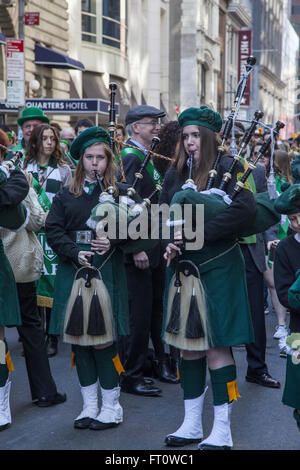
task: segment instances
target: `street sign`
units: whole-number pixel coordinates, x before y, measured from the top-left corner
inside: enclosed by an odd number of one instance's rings
[[[31,25],[29,26],[35,25],[39,25],[40,23],[40,13],[38,12],[25,12],[25,25]]]
[[[25,62],[24,57],[24,40],[19,39],[6,38],[6,104],[9,106],[14,106],[19,107],[24,106],[25,102],[25,73],[24,66]]]
[[[27,99],[25,101],[25,107],[39,107],[47,114],[98,114],[108,114],[110,102],[105,100],[97,99]],[[0,103],[0,112],[17,112],[17,106]],[[119,104],[116,102],[116,114],[119,115]]]
[[[239,30],[238,54],[238,80],[239,82],[244,73],[248,58],[251,54],[252,48],[252,30]],[[250,77],[249,77],[246,85],[245,90],[241,104],[241,105],[248,106],[250,105]]]

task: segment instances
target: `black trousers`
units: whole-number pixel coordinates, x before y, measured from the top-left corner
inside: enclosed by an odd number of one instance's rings
[[[262,374],[268,372],[267,366],[265,362],[266,344],[266,333],[264,309],[264,285],[263,274],[257,269],[247,245],[240,244],[245,261],[248,295],[254,332],[255,342],[246,346],[248,367],[247,374]]]
[[[129,308],[130,336],[124,337],[121,341],[120,354],[126,374],[122,374],[122,380],[126,380],[135,382],[139,382],[143,380],[143,367],[147,357],[150,334],[154,348],[156,357],[161,360],[164,355],[164,346],[161,339],[162,315],[162,306],[164,283],[164,271],[160,267],[141,270],[130,264],[126,266],[127,282],[128,286]]]
[[[32,400],[50,395],[54,395],[57,391],[55,383],[52,377],[46,349],[45,336],[41,323],[37,305],[35,282],[17,283],[17,287],[21,312],[22,326],[17,327],[23,346],[26,365]]]

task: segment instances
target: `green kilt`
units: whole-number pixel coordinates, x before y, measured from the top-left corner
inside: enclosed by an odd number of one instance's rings
[[[207,245],[198,251],[186,251],[180,258],[180,260],[186,259],[191,261],[198,267],[202,283],[206,294],[207,310],[207,321],[210,334],[209,343],[211,347],[227,347],[242,344],[248,344],[254,341],[254,336],[247,291],[245,268],[244,259],[239,246],[236,242],[230,241],[222,241],[211,245]],[[173,260],[171,265],[167,270],[166,286],[164,301],[164,319],[163,332],[165,328],[167,308],[168,293],[170,281],[175,271],[175,264]]]
[[[11,267],[6,255],[5,254],[3,244],[1,239],[0,242],[0,326],[20,326],[22,323],[17,290],[14,275]]]
[[[285,388],[284,389],[282,400],[283,403],[293,408],[300,409],[300,363],[294,364],[290,355],[287,355],[286,374]]]
[[[127,283],[124,262],[124,255],[117,246],[112,256],[111,255],[112,249],[102,256],[95,254],[93,258],[93,265],[100,269],[102,278],[110,296],[114,319],[114,330],[116,335],[129,335],[128,299],[127,292]],[[62,335],[63,333],[65,314],[68,301],[77,269],[74,263],[65,263],[60,260],[58,266],[54,286],[54,297],[50,320],[49,330],[49,334]],[[81,250],[90,251],[90,245],[77,245]]]

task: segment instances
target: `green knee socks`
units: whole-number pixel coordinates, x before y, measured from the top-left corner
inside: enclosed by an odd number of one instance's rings
[[[236,378],[236,368],[235,363],[231,365],[227,366],[213,370],[209,369],[211,380],[213,395],[213,402],[215,406],[217,406],[225,403],[229,403],[233,400],[236,400],[240,396],[238,392]]]
[[[181,358],[179,362],[179,370],[180,380],[181,386],[184,392],[184,399],[193,399],[198,397],[202,395],[204,391],[205,387],[206,379],[206,357],[202,357],[202,358],[194,360],[186,360]]]
[[[109,390],[114,388],[118,386],[119,382],[119,375],[117,371],[113,360],[117,356],[117,352],[116,345],[114,344],[106,348],[101,350],[93,349],[94,359],[95,357],[96,366],[101,387],[104,389]]]
[[[72,351],[74,354],[74,359],[79,380],[81,386],[84,387],[91,385],[97,382],[97,378],[98,378],[96,365],[93,353],[93,348],[89,346],[72,345]]]
[[[99,379],[101,387],[105,389],[112,389],[119,385],[119,375],[116,369],[114,360],[117,356],[118,358],[115,344],[114,344],[104,349],[96,349],[90,346],[84,346],[72,345],[77,372],[80,384],[82,387],[91,385]]]

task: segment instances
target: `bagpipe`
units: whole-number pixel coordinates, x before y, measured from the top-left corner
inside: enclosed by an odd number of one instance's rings
[[[253,135],[258,124],[267,127],[259,121],[264,114],[260,111],[256,111],[248,129],[242,140],[239,151],[234,155],[229,169],[223,174],[221,182],[218,188],[214,187],[222,157],[225,152],[225,144],[234,128],[247,78],[255,62],[255,58],[249,58],[244,76],[238,86],[233,108],[225,124],[223,134],[221,147],[219,146],[217,156],[211,171],[204,191],[198,191],[194,183],[192,175],[193,169],[193,154],[188,156],[189,175],[181,191],[174,194],[171,203],[171,207],[176,204],[184,208],[185,205],[191,205],[193,209],[198,205],[203,205],[204,213],[204,223],[208,222],[226,211],[242,189],[247,188],[247,181],[259,160],[274,143],[274,138],[285,125],[279,120],[271,131],[271,136],[261,147],[255,162],[245,162],[242,155]],[[186,250],[182,261],[177,253],[173,266],[175,271],[169,285],[168,303],[164,338],[167,343],[180,349],[193,350],[205,350],[211,347],[210,342],[208,303],[198,267],[191,259],[196,259],[190,251]],[[263,232],[273,225],[279,222],[281,217],[274,207],[274,191],[253,194],[256,200],[256,212],[254,220],[249,220],[249,226],[238,233],[232,234],[232,247],[238,239]],[[168,223],[180,232],[177,237],[184,242],[184,216],[180,215],[180,219],[176,220],[176,216]],[[228,184],[236,174],[237,167],[240,162],[246,165],[241,177],[237,178],[234,188],[230,194],[226,193]],[[222,254],[216,255],[215,247],[204,243],[206,262],[212,261]],[[192,224],[196,225],[193,211]]]
[[[13,231],[17,231],[24,226],[27,216],[27,211],[25,205],[21,202],[18,204],[13,206],[0,208],[0,226]],[[7,181],[10,176],[10,171],[14,170],[18,165],[21,160],[22,156],[22,152],[12,152],[12,157],[9,159],[3,161],[0,166],[0,189],[6,185]],[[4,146],[0,144],[1,149],[10,150]]]
[[[101,266],[81,267],[76,271],[70,296],[66,307],[64,326],[64,342],[86,346],[107,344],[115,340],[113,313],[109,292],[102,278],[101,269],[106,262],[113,256],[118,245],[125,254],[133,253],[152,248],[155,242],[148,238],[135,240],[128,238],[128,227],[131,221],[137,217],[140,212],[131,208],[127,201],[127,195],[123,203],[122,196],[117,195],[117,188],[111,184],[105,189],[102,180],[95,170],[95,176],[101,191],[98,204],[94,207],[86,224],[95,231],[97,238],[109,237],[111,247]],[[120,235],[120,224],[123,220],[124,235]],[[111,235],[111,226],[115,232]],[[119,196],[119,202],[116,201]]]

